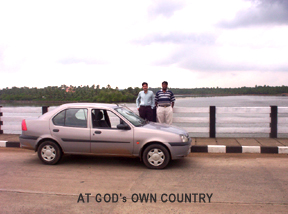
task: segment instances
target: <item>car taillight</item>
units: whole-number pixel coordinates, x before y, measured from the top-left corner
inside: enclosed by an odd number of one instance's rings
[[[23,120],[22,121],[22,131],[27,131],[27,127],[25,119]]]

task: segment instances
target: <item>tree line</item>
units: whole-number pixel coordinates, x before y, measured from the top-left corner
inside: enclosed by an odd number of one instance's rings
[[[26,87],[16,88],[18,87],[7,88],[0,90],[0,100],[7,100],[36,101],[52,101],[91,102],[113,103],[122,102],[134,102],[141,88],[134,88],[130,87],[126,89],[122,90],[110,88],[110,84],[109,86],[100,88],[100,85],[84,86],[77,86],[79,87],[62,85],[61,87],[55,86],[50,86],[43,88],[30,88]]]
[[[17,88],[19,87],[5,88],[0,91],[0,100],[15,101],[49,101],[94,102],[110,103],[125,102],[135,102],[138,94],[142,89],[138,87],[134,88],[130,87],[126,89],[120,90],[116,87],[114,90],[110,85],[100,88],[100,85],[84,86],[71,86],[61,85],[60,87],[56,86],[50,86],[43,88],[31,88],[25,87]],[[171,88],[171,89],[175,95],[199,96],[220,95],[284,95],[288,95],[288,86],[267,86],[262,86],[233,88],[195,88],[186,89],[180,88]],[[161,88],[148,88],[155,93]]]

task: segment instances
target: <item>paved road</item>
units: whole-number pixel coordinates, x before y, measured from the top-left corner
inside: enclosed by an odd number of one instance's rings
[[[0,213],[137,213],[253,213],[288,213],[288,156],[284,154],[222,154],[194,153],[184,159],[171,162],[168,168],[164,170],[148,170],[138,159],[124,158],[113,158],[89,156],[65,156],[59,164],[55,166],[43,165],[33,151],[16,148],[0,148]],[[150,197],[147,202],[141,203],[139,194],[143,195],[148,192]],[[182,196],[186,197],[186,203],[181,202]],[[88,204],[86,196],[91,193]],[[96,195],[99,202],[95,201]]]

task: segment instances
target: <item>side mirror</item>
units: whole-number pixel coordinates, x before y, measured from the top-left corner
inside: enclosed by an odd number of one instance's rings
[[[128,130],[130,130],[129,124],[128,126],[125,122],[125,124],[119,124],[117,125],[117,129]]]

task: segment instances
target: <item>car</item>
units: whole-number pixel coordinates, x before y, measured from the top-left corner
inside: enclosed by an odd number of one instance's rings
[[[70,103],[59,106],[35,119],[24,119],[22,122],[22,133],[19,138],[21,147],[34,150],[42,162],[50,165],[58,163],[61,158],[64,154],[87,154],[135,157],[139,157],[149,169],[162,169],[166,167],[171,160],[183,158],[189,154],[191,150],[191,139],[186,131],[175,126],[151,122],[144,120],[127,107],[122,105],[112,104],[88,103]]]

